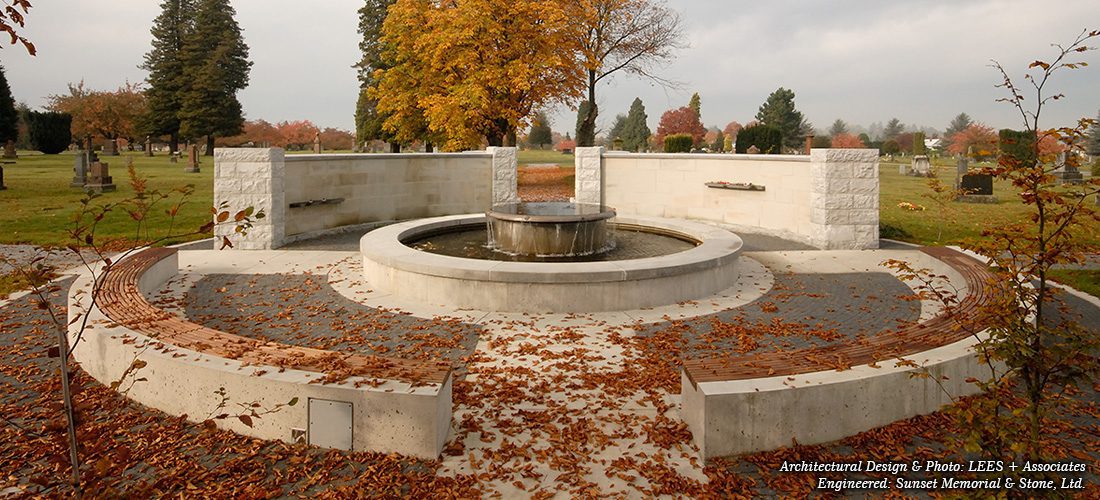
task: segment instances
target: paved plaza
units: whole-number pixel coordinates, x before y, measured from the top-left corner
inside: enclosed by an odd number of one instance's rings
[[[156,491],[197,475],[204,490],[227,468],[286,494],[336,492],[343,486],[386,484],[404,494],[448,488],[465,495],[548,496],[560,493],[626,497],[750,491],[803,491],[807,484],[768,473],[777,456],[842,456],[858,448],[859,457],[887,451],[866,449],[867,442],[894,442],[903,449],[946,453],[936,432],[943,416],[918,417],[832,445],[786,449],[732,460],[703,461],[680,417],[680,367],[684,360],[715,354],[740,354],[801,349],[858,341],[928,318],[937,308],[879,265],[888,258],[919,260],[920,252],[906,246],[864,251],[820,251],[775,238],[748,234],[739,265],[739,285],[704,299],[648,309],[580,314],[499,313],[409,302],[373,289],[361,277],[361,257],[354,250],[358,235],[325,238],[274,251],[222,252],[207,249],[210,242],[188,245],[180,253],[180,273],[149,299],[162,309],[208,327],[248,337],[332,351],[451,361],[456,366],[452,431],[440,462],[424,462],[377,454],[329,451],[254,440],[222,431],[213,432],[130,402],[82,376],[88,397],[98,405],[100,437],[146,459],[114,475],[130,491]],[[0,321],[3,325],[3,409],[15,426],[6,426],[1,465],[22,475],[19,483],[32,490],[62,443],[35,430],[49,425],[53,381],[44,348],[52,343],[48,319],[24,297],[2,303]],[[1081,395],[1083,410],[1072,417],[1084,427],[1066,430],[1061,438],[1073,443],[1097,426],[1091,389]],[[1070,296],[1067,303],[1092,329],[1100,325],[1100,309],[1095,302]],[[165,459],[166,445],[181,447],[170,473],[153,458]],[[129,440],[108,440],[110,429],[130,429]],[[924,429],[903,440],[893,432],[889,427]],[[53,299],[62,300],[70,280],[63,277]],[[32,449],[19,439],[57,441]],[[306,474],[305,465],[325,472],[324,481]]]

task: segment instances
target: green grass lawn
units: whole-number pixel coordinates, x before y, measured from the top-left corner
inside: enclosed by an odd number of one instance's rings
[[[4,182],[8,189],[0,192],[0,243],[29,243],[47,246],[62,246],[72,243],[69,232],[73,226],[73,217],[80,207],[80,200],[86,195],[82,190],[69,187],[73,174],[74,153],[64,153],[56,155],[22,155],[14,164],[4,165]],[[117,191],[105,194],[94,203],[114,203],[134,196],[127,174],[127,158],[133,158],[135,170],[147,179],[147,189],[165,192],[191,184],[196,189],[176,218],[174,233],[193,232],[210,220],[213,185],[213,158],[203,156],[200,173],[184,173],[184,162],[170,163],[166,154],[150,158],[136,152],[100,159],[108,163]],[[96,233],[101,240],[122,238],[137,239],[135,222],[123,210],[110,213],[101,223]],[[164,213],[170,204],[163,202],[150,212],[150,240],[166,235],[170,218]],[[201,239],[200,235],[188,239]]]
[[[1054,270],[1047,276],[1056,281],[1096,297],[1100,297],[1100,270]]]
[[[549,150],[520,150],[518,153],[518,162],[520,165],[533,164],[557,164],[561,166],[571,167],[574,166],[574,154],[563,154],[557,151]]]
[[[1016,190],[1006,181],[994,180],[994,194],[999,201],[993,204],[950,202],[943,209],[934,201],[925,196],[932,193],[926,178],[906,176],[898,173],[898,163],[884,163],[880,167],[880,223],[882,227],[882,237],[926,245],[950,245],[960,243],[967,239],[980,238],[983,228],[1027,220],[1032,209],[1021,202]],[[1092,223],[1083,227],[1079,233],[1080,237],[1094,245],[1100,244],[1099,225]],[[949,186],[955,182],[955,166],[935,165],[937,174],[943,183]],[[902,201],[926,207],[925,211],[909,211],[898,206]]]
[[[930,193],[926,179],[899,175],[896,163],[883,163],[881,167],[881,217],[883,236],[926,245],[956,244],[967,238],[979,238],[982,227],[1021,220],[1027,216],[1027,209],[1018,199],[1010,185],[1001,181],[995,182],[994,190],[1000,201],[995,204],[950,203],[943,214],[936,204],[922,195]],[[13,165],[5,165],[5,184],[10,188],[0,193],[0,243],[30,243],[42,245],[64,245],[70,243],[68,231],[72,226],[72,217],[85,193],[68,187],[72,174],[73,153],[57,155],[24,155]],[[148,158],[139,153],[125,153],[121,156],[104,158],[110,165],[117,191],[103,196],[100,201],[120,201],[134,195],[126,174],[126,158],[133,158],[136,170],[148,179],[148,188],[165,191],[191,184],[195,186],[195,192],[176,220],[176,232],[192,231],[207,222],[212,201],[212,158],[203,157],[202,173],[192,174],[183,172],[183,163],[170,163],[165,155]],[[134,238],[135,223],[124,212],[110,214],[97,231],[100,236],[108,238]],[[572,166],[574,156],[548,150],[519,151],[519,164],[556,164],[566,167]],[[152,211],[151,227],[166,229],[168,218],[164,212],[166,205]],[[941,160],[937,168],[943,181],[950,184],[954,180],[953,166],[944,165],[948,160]],[[1094,244],[1100,243],[1095,223],[1082,232],[1082,237]],[[926,206],[926,211],[914,212],[897,207],[902,201]],[[942,235],[937,234],[942,223]]]

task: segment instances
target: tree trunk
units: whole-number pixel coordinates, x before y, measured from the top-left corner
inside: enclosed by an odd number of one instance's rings
[[[170,155],[176,154],[179,149],[179,143],[180,139],[178,131],[171,133],[169,141]]]
[[[590,147],[595,145],[596,121],[598,114],[598,107],[595,101],[596,72],[588,70],[588,101],[589,103],[587,116],[582,117],[581,124],[577,132],[576,143],[577,147]]]
[[[207,140],[205,156],[214,156],[215,140],[214,135],[208,135]]]
[[[429,153],[433,153],[434,151],[434,146],[432,142],[428,141],[426,142],[425,143],[425,152]]]
[[[396,142],[390,142],[390,153],[400,153],[401,151],[401,144]]]

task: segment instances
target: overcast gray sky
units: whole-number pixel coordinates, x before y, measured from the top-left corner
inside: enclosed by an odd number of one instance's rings
[[[897,117],[904,123],[943,129],[959,111],[997,128],[1020,126],[1020,120],[1006,104],[993,102],[1003,94],[992,86],[1000,80],[988,61],[996,58],[1019,77],[1030,60],[1052,56],[1051,42],[1066,43],[1085,28],[1100,29],[1100,1],[1037,2],[1030,0],[916,0],[893,2],[859,0],[738,2],[727,0],[669,0],[669,6],[681,13],[690,46],[661,74],[684,84],[680,89],[668,90],[624,74],[598,90],[602,127],[607,127],[616,113],[624,113],[636,95],[644,100],[653,130],[663,111],[685,105],[693,91],[702,95],[702,119],[707,126],[750,121],[768,94],[781,86],[796,91],[796,105],[817,128],[825,129],[837,118],[863,126]],[[254,62],[250,86],[239,95],[248,118],[274,121],[308,119],[319,125],[352,129],[357,83],[352,65],[357,59],[356,11],[362,0],[234,0],[235,8]],[[38,57],[30,57],[20,47],[5,47],[0,53],[15,98],[34,107],[43,106],[47,95],[65,92],[67,82],[85,81],[90,88],[113,89],[125,81],[143,81],[145,72],[137,68],[150,44],[149,26],[160,10],[157,0],[45,0],[34,3],[24,34],[38,46]],[[1044,112],[1045,125],[1064,125],[1083,116],[1095,117],[1100,109],[1100,51],[1084,56],[1094,67],[1062,73],[1052,86],[1068,96]],[[555,131],[571,131],[576,118],[569,109],[552,110]]]

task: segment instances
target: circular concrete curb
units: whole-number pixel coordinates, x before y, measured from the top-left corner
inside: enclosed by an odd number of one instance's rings
[[[705,297],[730,287],[739,277],[734,267],[744,242],[734,233],[706,224],[654,217],[620,216],[613,221],[617,225],[653,229],[699,241],[701,245],[686,251],[663,256],[612,262],[546,263],[486,261],[438,255],[412,249],[401,243],[424,233],[443,229],[485,223],[485,214],[469,214],[434,218],[395,224],[367,233],[361,240],[365,276],[371,284],[401,297],[433,303],[493,311],[524,312],[588,312],[635,309],[675,303]]]

